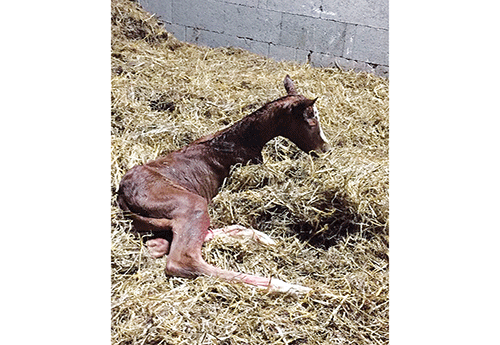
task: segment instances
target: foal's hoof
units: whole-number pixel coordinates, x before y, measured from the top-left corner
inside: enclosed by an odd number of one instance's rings
[[[246,239],[250,239],[264,245],[273,246],[277,243],[270,237],[264,233],[260,231],[253,229],[244,227],[240,225],[232,225],[208,231],[206,236],[204,240],[209,241],[216,237],[226,237],[228,236],[238,238]]]
[[[168,253],[169,247],[169,242],[166,240],[162,238],[154,238],[156,239],[147,240],[146,245],[148,248],[150,255],[155,258],[159,258],[163,256]]]
[[[270,246],[274,246],[277,244],[276,243],[271,237],[264,233],[260,231],[252,229],[247,229],[249,230],[253,232],[254,233],[250,236],[257,242],[266,245]]]
[[[270,293],[286,293],[296,295],[304,295],[310,292],[312,289],[304,286],[293,284],[288,283],[278,279],[272,278],[270,283],[268,289]]]

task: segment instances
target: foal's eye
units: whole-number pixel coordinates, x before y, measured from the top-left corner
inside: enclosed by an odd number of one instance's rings
[[[309,126],[313,127],[317,125],[317,122],[315,118],[308,118],[306,119]]]
[[[315,115],[313,111],[306,111],[304,115],[306,116],[303,116],[307,119],[311,119],[315,118]]]

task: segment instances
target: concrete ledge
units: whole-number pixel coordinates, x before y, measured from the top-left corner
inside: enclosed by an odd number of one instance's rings
[[[346,70],[362,71],[374,74],[380,76],[389,78],[389,67],[387,66],[378,65],[370,64],[365,62],[347,59],[327,54],[313,52],[310,57],[310,64],[315,67],[337,67]]]

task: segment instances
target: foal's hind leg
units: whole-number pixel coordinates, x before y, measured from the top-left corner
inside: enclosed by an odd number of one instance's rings
[[[240,225],[232,225],[212,230],[209,229],[204,241],[209,241],[217,237],[223,237],[227,236],[252,239],[253,240],[264,245],[272,246],[277,244],[271,237],[260,231],[253,229],[244,227]]]
[[[298,294],[307,293],[311,289],[299,285],[295,285],[284,282],[278,279],[262,277],[222,269],[209,264],[202,258],[201,251],[202,246],[208,234],[209,221],[210,222],[205,199],[190,193],[186,193],[179,204],[179,208],[176,213],[177,215],[173,222],[173,239],[170,248],[165,271],[169,275],[192,277],[202,275],[218,277],[225,280],[243,283],[266,289],[272,292],[288,292]]]

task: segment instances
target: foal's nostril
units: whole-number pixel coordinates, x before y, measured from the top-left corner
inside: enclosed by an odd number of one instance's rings
[[[321,150],[324,154],[325,153],[331,150],[332,148],[332,146],[328,143],[327,142],[322,146]]]
[[[331,150],[332,146],[328,143],[326,142],[322,144],[322,145],[315,149],[309,152],[313,157],[319,157],[320,152],[321,153],[325,153]]]

